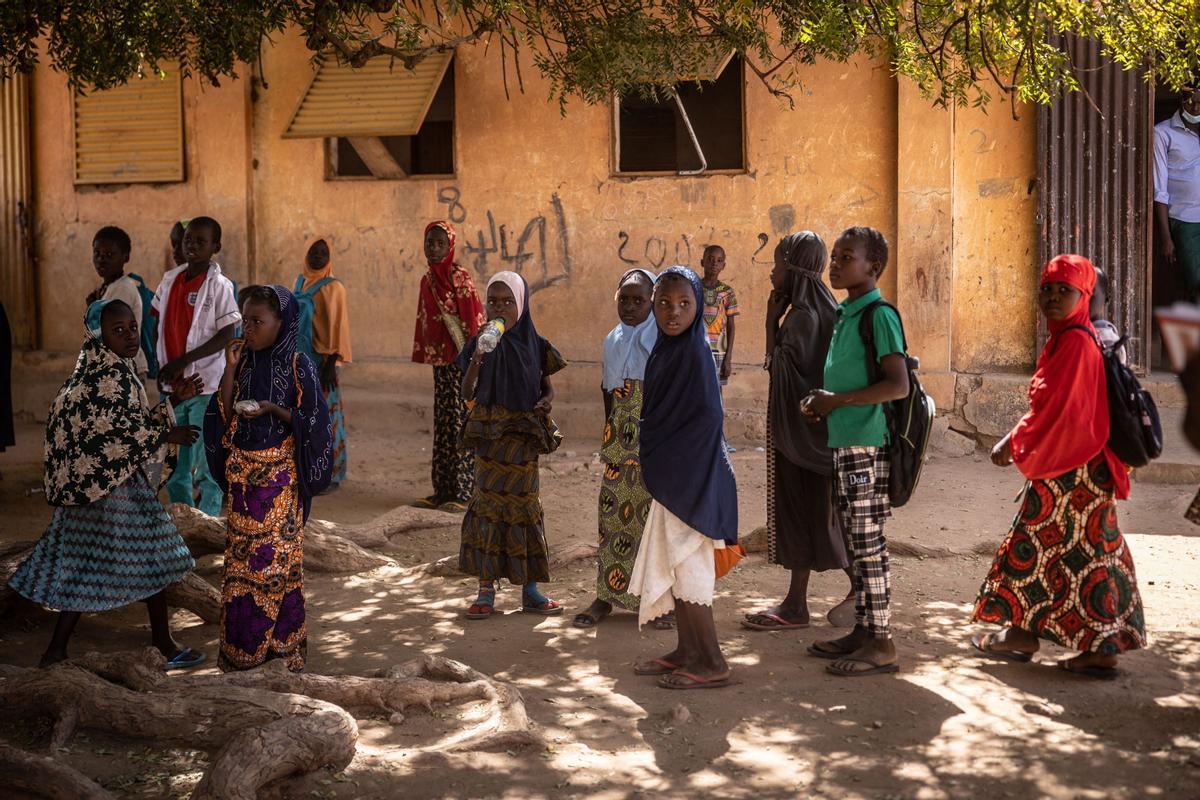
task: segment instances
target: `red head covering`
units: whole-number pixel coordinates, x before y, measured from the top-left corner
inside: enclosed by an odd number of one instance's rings
[[[447,254],[439,263],[430,265],[428,271],[421,279],[412,358],[414,362],[440,366],[454,363],[461,345],[459,334],[464,341],[475,336],[484,322],[483,309],[470,274],[455,262],[455,231],[448,221],[434,221],[425,228],[425,236],[435,227],[440,228],[446,233],[449,243]]]
[[[1113,475],[1116,497],[1123,499],[1129,495],[1128,470],[1107,447],[1109,432],[1109,414],[1104,366],[1088,311],[1096,280],[1094,267],[1088,259],[1077,255],[1060,255],[1051,260],[1042,271],[1041,285],[1052,282],[1068,284],[1081,292],[1081,297],[1075,308],[1062,320],[1048,320],[1050,336],[1039,358],[1029,391],[1030,409],[1012,431],[1010,441],[1013,459],[1022,474],[1031,479],[1051,479],[1075,469],[1103,452]]]

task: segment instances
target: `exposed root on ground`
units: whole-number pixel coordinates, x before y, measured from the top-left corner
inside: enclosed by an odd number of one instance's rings
[[[431,655],[390,668],[373,677],[290,674],[281,662],[271,662],[255,670],[224,674],[169,676],[163,672],[164,658],[150,647],[140,652],[93,653],[42,671],[0,665],[0,716],[24,719],[49,716],[55,720],[50,747],[63,747],[81,729],[209,751],[212,763],[191,797],[251,799],[265,786],[325,767],[340,772],[354,759],[359,730],[350,709],[368,713],[384,712],[395,725],[403,722],[403,712],[416,707],[430,712],[436,704],[487,703],[485,719],[429,746],[415,748],[417,753],[456,752],[507,749],[536,743],[521,695],[515,687],[495,681],[460,662]],[[0,749],[0,783],[22,780],[82,788],[59,796],[106,798],[110,796],[86,777],[41,756],[12,748]],[[62,780],[50,780],[51,765],[64,770]]]
[[[549,563],[551,570],[557,571],[578,561],[593,560],[597,557],[598,545],[586,542],[570,542],[552,550]],[[408,568],[407,572],[438,577],[450,577],[461,578],[465,574],[459,569],[458,555],[452,555],[434,561]]]
[[[115,796],[82,773],[52,757],[31,753],[0,742],[0,786],[50,800],[115,800]]]

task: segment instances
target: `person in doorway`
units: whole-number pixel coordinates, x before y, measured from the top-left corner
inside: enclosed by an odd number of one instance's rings
[[[799,405],[812,390],[822,388],[824,367],[837,316],[837,303],[821,278],[828,258],[826,246],[816,233],[807,230],[787,236],[777,245],[771,279],[773,290],[768,301],[766,366],[770,374],[767,423],[767,505],[768,561],[791,570],[791,579],[787,596],[774,608],[746,615],[742,626],[755,630],[805,629],[811,622],[806,596],[811,571],[843,570],[850,579],[849,596],[828,613],[831,623],[842,626],[853,624],[854,587],[842,524],[833,502],[833,453],[829,448],[826,422],[806,423]]]
[[[1180,271],[1192,301],[1200,299],[1200,87],[1189,87],[1181,97],[1179,109],[1169,118],[1154,127],[1153,158],[1154,214],[1162,255],[1169,268]]]
[[[233,339],[240,317],[233,285],[214,258],[221,250],[221,226],[211,217],[197,217],[189,222],[182,242],[186,264],[169,271],[164,276],[152,301],[152,312],[160,319],[157,352],[160,368],[158,378],[160,390],[169,393],[179,381],[198,375],[203,385],[203,393],[177,406],[174,411],[180,425],[202,426],[206,409],[225,371],[225,347]],[[165,484],[170,501],[197,507],[206,514],[218,517],[223,505],[223,493],[210,474],[202,442],[180,450],[178,466]]]
[[[629,583],[651,500],[641,477],[639,434],[641,424],[644,375],[647,361],[657,338],[657,325],[651,313],[655,275],[646,269],[633,269],[624,273],[618,283],[616,298],[619,322],[604,339],[602,387],[606,417],[600,457],[605,466],[599,501],[599,541],[596,598],[588,608],[575,616],[573,625],[582,628],[592,628],[612,612],[614,604],[634,612],[638,610],[638,597],[629,592]],[[675,619],[671,616],[654,622],[658,628],[673,628]]]
[[[1082,255],[1059,255],[1044,267],[1037,302],[1051,332],[1039,358],[1029,391],[1030,410],[993,449],[992,461],[999,466],[1014,464],[1029,481],[1020,510],[982,585],[972,620],[1005,626],[1001,632],[975,635],[971,641],[976,649],[990,657],[1028,663],[1039,648],[1039,638],[1079,651],[1079,655],[1058,663],[1069,672],[1099,678],[1115,678],[1119,654],[1145,646],[1145,621],[1132,555],[1118,527],[1115,500],[1127,498],[1130,486],[1128,470],[1108,447],[1109,417],[1104,365],[1088,313],[1097,273]]]
[[[127,233],[119,227],[107,226],[97,231],[92,242],[92,260],[93,266],[101,281],[101,285],[88,294],[87,304],[103,299],[119,299],[131,308],[135,318],[140,324],[143,319],[143,305],[138,283],[131,277],[125,274],[125,267],[131,257],[131,240]],[[145,376],[148,370],[146,357],[140,348],[134,360],[139,375]]]
[[[801,410],[815,420],[828,419],[828,445],[834,449],[834,490],[839,513],[850,540],[856,601],[854,630],[844,637],[815,643],[807,649],[810,655],[832,660],[826,671],[839,676],[854,677],[896,672],[899,666],[890,628],[890,570],[883,523],[890,514],[888,484],[891,464],[887,444],[888,431],[882,403],[906,397],[909,387],[905,348],[900,318],[890,306],[875,304],[883,299],[876,284],[888,261],[888,244],[882,233],[869,227],[852,227],[843,232],[834,245],[829,279],[833,288],[847,291],[848,297],[840,304],[824,370],[824,389],[816,389],[802,402]],[[869,305],[873,307],[874,363],[870,363],[859,327]]]
[[[677,690],[729,687],[732,673],[722,653],[715,626],[713,611],[717,551],[738,544],[737,484],[723,440],[723,407],[703,317],[703,288],[697,275],[685,266],[674,266],[661,273],[656,284],[653,309],[659,335],[646,367],[641,432],[641,462],[643,478],[652,499],[628,590],[639,597],[639,626],[674,610],[677,627],[677,647],[666,655],[634,666],[635,674],[659,676],[659,687]]]
[[[346,287],[332,276],[331,249],[324,238],[315,240],[307,249],[302,274],[297,277],[295,296],[303,308],[306,303],[311,305],[311,316],[301,320],[301,348],[317,366],[329,413],[333,434],[333,475],[331,487],[335,487],[345,480],[348,466],[347,435],[342,396],[339,383],[339,367],[352,361]]]
[[[152,643],[167,659],[167,669],[193,667],[204,661],[204,654],[178,645],[171,634],[164,590],[187,575],[195,564],[188,548],[148,481],[143,467],[166,445],[184,446],[198,439],[196,427],[177,424],[167,400],[151,408],[133,360],[140,347],[138,320],[124,301],[102,299],[89,304],[85,316],[86,338],[75,368],[50,407],[46,431],[44,474],[46,498],[56,508],[49,527],[9,581],[9,587],[27,599],[59,612],[52,639],[39,664],[44,667],[66,659],[68,642],[83,612],[102,612],[142,600],[148,607]],[[199,391],[199,379],[180,381],[170,402],[185,402]]]
[[[461,389],[463,401],[473,403],[461,438],[464,445],[475,449],[475,487],[462,524],[459,565],[461,571],[478,579],[478,596],[465,613],[468,619],[487,619],[494,613],[497,580],[503,579],[522,587],[521,611],[546,616],[562,614],[562,605],[539,592],[538,583],[549,580],[549,559],[539,487],[539,457],[557,449],[562,438],[550,415],[555,392],[550,377],[567,365],[555,347],[539,335],[531,315],[528,286],[519,274],[504,270],[491,278],[486,289],[488,321],[502,319],[506,329],[492,352],[482,352],[478,336],[467,342],[457,360],[463,375]]]
[[[462,374],[457,359],[466,343],[477,335],[484,322],[484,311],[471,276],[455,259],[455,231],[448,221],[434,221],[425,227],[424,249],[429,271],[421,278],[412,355],[412,362],[432,365],[434,380],[434,436],[431,464],[433,494],[415,501],[413,506],[464,512],[471,497],[474,475],[474,457],[471,450],[460,445],[459,436],[467,417],[467,407],[461,395]]]
[[[247,287],[242,293],[243,336],[227,344],[224,372],[203,418],[206,454],[213,477],[231,496],[225,547],[218,665],[223,672],[250,669],[272,659],[281,659],[290,671],[302,671],[306,665],[307,635],[303,567],[303,535],[314,497],[327,487],[332,476],[332,437],[328,412],[319,382],[317,367],[306,354],[297,351],[300,312],[295,297],[281,285]]]

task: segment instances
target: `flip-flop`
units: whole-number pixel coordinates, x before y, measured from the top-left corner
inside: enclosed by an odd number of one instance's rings
[[[810,623],[793,623],[789,622],[781,616],[773,613],[765,612],[760,612],[750,615],[741,621],[741,625],[745,628],[758,631],[765,631],[795,629],[805,629],[810,627]],[[761,618],[775,621],[775,624],[766,624],[754,622],[754,618]]]
[[[1115,667],[1111,667],[1091,666],[1076,668],[1069,666],[1069,660],[1059,661],[1057,667],[1071,674],[1101,680],[1113,680],[1120,676],[1121,670]]]
[[[835,660],[846,657],[855,652],[857,648],[853,649],[840,649],[837,651],[832,651],[822,650],[818,648],[818,644],[832,644],[828,642],[816,642],[810,645],[806,648],[806,652],[810,655],[816,657],[829,660]]]
[[[579,612],[574,618],[572,623],[573,627],[584,629],[594,628],[603,617],[598,617],[586,612]]]
[[[676,690],[711,689],[723,688],[731,685],[731,673],[722,678],[705,678],[679,669],[667,675],[663,675],[657,683],[660,688]],[[688,679],[686,683],[677,683],[669,679],[678,676]]]
[[[679,666],[672,663],[661,658],[656,658],[639,665],[635,665],[633,670],[636,675],[643,676],[659,676],[673,673],[679,669]]]
[[[437,508],[442,511],[453,513],[465,513],[467,509],[466,504],[460,501],[452,500],[441,504]]]
[[[986,656],[1021,663],[1027,663],[1032,660],[1033,654],[1021,651],[997,649],[993,646],[995,639],[995,633],[982,633],[970,636],[970,642],[975,649]]]
[[[410,504],[412,507],[424,509],[437,509],[440,504],[436,496],[433,495],[417,499]]]
[[[842,656],[839,660],[872,665],[869,669],[861,670],[848,670],[838,668],[836,663],[827,665],[826,670],[829,674],[845,677],[860,677],[872,675],[894,673],[899,671],[899,663],[879,664],[865,659]]]
[[[522,604],[522,612],[536,614],[544,616],[555,616],[563,614],[563,607],[555,601],[548,599],[542,603],[530,605]]]
[[[202,652],[188,648],[184,648],[168,660],[165,666],[165,670],[171,670],[190,669],[195,667],[206,661],[206,655]]]
[[[657,630],[675,630],[678,626],[673,612],[669,612],[651,621],[651,625]]]

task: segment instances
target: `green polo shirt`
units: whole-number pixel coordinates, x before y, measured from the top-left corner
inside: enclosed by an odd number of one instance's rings
[[[862,311],[874,301],[881,299],[881,293],[877,288],[853,301],[848,299],[839,305],[837,322],[834,329],[824,369],[824,389],[834,393],[856,391],[872,385],[868,374],[866,349],[859,330]],[[887,429],[882,404],[839,407],[828,416],[828,444],[832,449],[860,446],[884,446],[887,439]],[[903,335],[898,315],[890,308],[878,307],[873,314],[874,338],[878,359],[897,353],[904,353]]]

